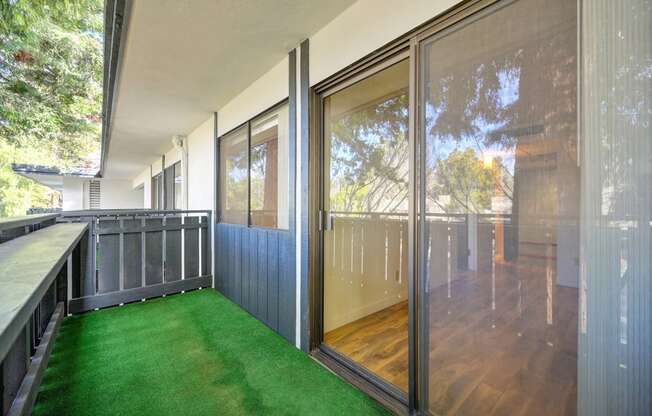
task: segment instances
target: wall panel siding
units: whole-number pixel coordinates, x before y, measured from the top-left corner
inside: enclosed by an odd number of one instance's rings
[[[295,284],[294,271],[290,248],[291,236],[288,231],[270,229],[250,228],[240,225],[220,223],[215,226],[216,244],[216,289],[294,344],[295,334]]]

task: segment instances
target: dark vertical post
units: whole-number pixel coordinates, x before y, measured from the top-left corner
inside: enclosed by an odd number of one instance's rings
[[[300,329],[301,333],[301,349],[307,352],[309,350],[311,317],[309,312],[310,306],[309,273],[309,257],[310,207],[310,154],[309,107],[310,103],[309,84],[309,40],[305,39],[300,45],[299,86],[300,107],[299,111],[300,125],[299,139],[301,143],[300,167],[301,171],[301,234],[300,238],[301,250],[300,268],[301,272],[300,281],[301,285],[300,292],[301,303],[300,307],[301,315]]]

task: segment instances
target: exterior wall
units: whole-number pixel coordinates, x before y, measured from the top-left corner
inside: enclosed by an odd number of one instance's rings
[[[84,209],[84,199],[83,184],[87,179],[72,177],[63,177],[63,193],[62,191],[63,207],[63,211],[80,210]]]
[[[100,204],[101,209],[138,209],[143,208],[143,189],[133,189],[132,185],[132,181],[126,180],[117,180],[101,179]]]
[[[138,209],[144,207],[143,187],[134,190],[133,181],[125,180],[93,179],[100,181],[100,209]],[[88,197],[85,193],[85,185],[92,179],[85,178],[63,177],[63,210],[65,211],[89,209],[87,201]]]
[[[405,4],[390,0],[359,0],[316,33],[310,39],[310,85],[312,86],[427,21],[460,2],[460,0],[414,0]]]
[[[214,168],[215,164],[214,157],[215,152],[214,127],[214,116],[212,116],[203,123],[187,136],[188,160],[187,178],[188,194],[188,209],[193,210],[200,210],[213,209],[215,198],[214,191],[215,185]]]
[[[143,208],[148,209],[152,208],[151,193],[151,166],[147,168],[133,180],[132,187],[135,190],[142,187],[143,204]]]
[[[218,110],[218,136],[222,135],[248,120],[257,114],[262,112],[279,102],[288,96],[289,86],[289,62],[287,57],[286,57],[227,104]]]
[[[234,224],[218,223],[215,227],[215,287],[221,292],[281,335],[294,345],[297,337],[296,310],[294,254],[294,222],[290,219],[290,230],[265,229]],[[285,99],[289,96],[289,58],[285,58],[218,111],[218,134],[222,135]],[[193,165],[193,141],[189,141],[191,155],[189,165]],[[197,181],[190,179],[191,189]],[[293,136],[289,134],[290,141],[294,142]],[[295,163],[293,158],[289,163]]]

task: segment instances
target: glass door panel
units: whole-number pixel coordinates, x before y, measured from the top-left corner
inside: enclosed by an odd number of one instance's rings
[[[409,66],[407,61],[402,61],[324,98],[324,206],[327,216],[323,245],[324,272],[324,343],[333,349],[402,390],[407,391],[408,380],[407,229],[409,156],[408,151],[408,100]]]
[[[419,221],[425,221],[421,252],[427,285],[428,399],[430,412],[440,415],[467,414],[575,414],[577,398],[577,337],[578,317],[580,177],[577,136],[577,49],[576,1],[561,0],[523,0],[507,3],[421,44],[421,126],[425,143],[425,172],[421,172],[425,185],[425,211]]]

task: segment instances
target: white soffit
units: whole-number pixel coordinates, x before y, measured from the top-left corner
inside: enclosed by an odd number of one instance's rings
[[[171,146],[171,136],[179,134],[186,135],[285,57],[290,49],[314,33],[355,1],[349,0],[139,0],[132,1],[121,63],[117,80],[113,119],[105,177],[126,179],[135,177]]]

